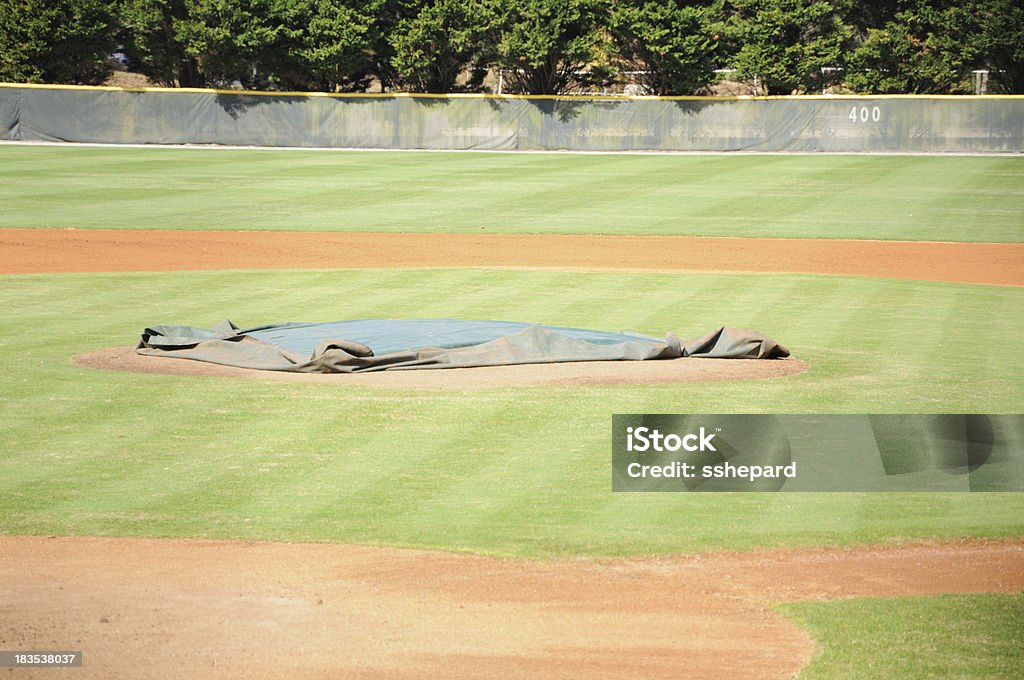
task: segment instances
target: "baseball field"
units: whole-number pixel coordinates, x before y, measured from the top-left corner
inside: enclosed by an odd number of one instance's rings
[[[1024,157],[456,153],[4,145],[0,145],[0,396],[0,649],[76,649],[85,655],[75,677],[615,678],[656,677],[1019,677],[1024,656],[1024,493],[930,493],[629,494],[611,492],[610,429],[614,413],[1021,413],[1024,400]],[[503,381],[468,368],[409,383],[278,379],[257,375],[124,370],[140,331],[153,324],[213,325],[408,317],[518,320],[566,326],[694,336],[722,324],[756,329],[790,348],[802,371],[666,380],[569,373]]]

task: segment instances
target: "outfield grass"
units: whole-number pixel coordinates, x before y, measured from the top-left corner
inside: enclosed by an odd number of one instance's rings
[[[941,157],[753,155],[586,155],[507,153],[441,153],[58,147],[0,145],[0,227],[231,229],[436,232],[591,233],[793,237],[1018,242],[1024,240],[1024,157]]]
[[[505,555],[636,555],[757,546],[847,544],[935,537],[1024,535],[1024,494],[613,494],[610,490],[610,418],[615,412],[826,412],[1018,412],[1024,402],[1024,363],[1016,353],[988,351],[1024,334],[1022,289],[906,281],[800,275],[566,273],[465,270],[347,271],[28,275],[0,277],[0,349],[8,365],[0,379],[0,533],[135,535],[326,541],[433,547]],[[73,367],[74,353],[133,342],[144,326],[159,323],[214,324],[228,314],[239,324],[372,317],[502,318],[660,334],[671,329],[690,336],[724,323],[754,327],[790,346],[812,369],[800,376],[761,382],[649,386],[529,388],[460,392],[402,392],[328,385],[112,373]]]
[[[903,678],[977,678],[1013,680],[1020,678],[1024,660],[1024,593],[1010,594],[951,595],[926,598],[855,599],[829,602],[802,602],[783,605],[777,608],[808,629],[820,646],[818,654],[798,677],[803,680],[854,678],[860,680]]]

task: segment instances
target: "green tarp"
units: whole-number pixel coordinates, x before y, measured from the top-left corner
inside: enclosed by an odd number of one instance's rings
[[[521,322],[442,319],[407,319],[399,320],[359,320],[324,323],[281,323],[242,329],[226,320],[211,330],[179,325],[158,325],[144,329],[136,352],[146,355],[182,358],[253,369],[315,373],[344,373],[385,370],[467,367],[561,362],[666,359],[685,357],[771,359],[788,357],[788,349],[754,331],[723,327],[703,336],[682,340],[672,333],[662,338],[633,333],[555,327]]]

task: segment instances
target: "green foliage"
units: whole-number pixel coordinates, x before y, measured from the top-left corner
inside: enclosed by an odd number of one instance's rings
[[[757,94],[818,93],[841,80],[843,67],[845,51],[853,32],[843,19],[845,8],[837,2],[819,2],[811,0],[734,0],[726,3],[721,29],[730,42],[731,63],[742,79],[757,79]]]
[[[912,2],[915,0],[872,0],[868,2],[851,2],[845,14],[846,22],[854,27],[855,31],[862,34],[869,28],[882,26],[887,22],[893,19],[896,13],[900,11],[908,2]]]
[[[757,94],[816,93],[839,84],[864,93],[970,93],[972,69],[988,69],[990,92],[1024,93],[1024,6],[1017,0],[876,0],[865,4],[846,0],[488,0],[185,0],[0,0],[0,80],[31,82],[98,83],[109,73],[108,56],[120,47],[129,55],[134,69],[167,86],[223,86],[237,82],[246,88],[336,91],[364,90],[377,78],[382,88],[434,92],[480,89],[486,68],[502,68],[506,92],[556,94],[584,90],[617,69],[643,72],[635,79],[657,94],[696,94],[715,80],[715,68],[735,67],[740,79],[755,81]]]
[[[719,37],[710,24],[722,5],[720,0],[707,2],[682,0],[659,2],[651,0],[621,0],[612,4],[609,25],[619,57],[627,64],[628,70],[642,71],[635,80],[643,84],[649,92],[661,95],[683,95],[696,93],[715,80],[714,71],[722,55],[719,49]]]
[[[116,49],[116,26],[112,2],[101,0],[69,0],[57,3],[40,0],[0,0],[0,80],[28,82],[49,82],[94,84],[102,81],[111,70],[106,60]]]
[[[965,73],[967,60],[965,53],[971,47],[961,41],[965,36],[962,24],[963,14],[955,8],[941,9],[934,0],[917,0],[898,12],[880,28],[869,27],[863,40],[852,54],[847,84],[856,91],[872,93],[913,93],[926,94],[951,92],[964,93],[969,91]]]
[[[863,25],[858,46],[852,55],[847,82],[854,90],[869,93],[972,93],[971,71],[976,69],[989,70],[989,91],[1024,94],[1024,6],[1015,0],[968,0],[961,2],[946,0],[910,0],[901,3],[882,25]]]
[[[187,17],[173,22],[184,44],[186,54],[195,59],[209,82],[220,85],[237,81],[247,88],[273,88],[291,90],[325,90],[350,89],[365,76],[369,32],[374,19],[340,0],[250,0],[244,4],[226,0],[187,0]]]
[[[570,92],[587,82],[587,78],[579,74],[602,54],[608,8],[606,0],[495,0],[499,13],[496,38],[498,66],[505,70],[504,77],[509,84],[508,91],[537,94],[557,94]]]
[[[0,0],[0,80],[19,82],[42,82],[42,72],[38,58],[47,52],[46,36],[49,22],[43,17],[42,2],[32,3],[19,2],[15,0]]]
[[[985,69],[990,71],[990,91],[1024,95],[1024,5],[1018,0],[967,0],[952,7],[950,11],[959,19],[959,25],[952,26],[945,34],[947,49],[954,48],[961,41],[968,43],[968,51],[963,55],[969,68]]]
[[[249,0],[240,4],[228,0],[186,0],[187,17],[174,23],[184,44],[186,53],[196,60],[209,81],[215,84],[223,84],[238,80],[243,86],[254,88],[265,84],[269,71],[274,68],[273,62],[280,59],[277,49],[283,28],[271,17],[272,0]]]
[[[290,74],[284,83],[287,89],[334,90],[363,90],[367,88],[371,67],[368,57],[371,36],[375,26],[374,10],[376,4],[341,0],[293,0],[284,4],[283,17],[290,28],[289,36],[293,42],[288,46]]]
[[[200,87],[206,84],[195,55],[187,52],[185,44],[179,34],[179,24],[188,18],[185,0],[121,0],[118,10],[125,37],[125,48],[134,65],[135,70],[144,74],[158,84],[164,86]]]
[[[476,69],[470,72],[470,90],[480,86],[484,73],[479,69],[488,63],[493,52],[487,39],[494,18],[493,7],[482,0],[467,2],[463,0],[429,0],[416,3],[414,14],[398,22],[388,38],[394,50],[391,62],[400,77],[413,91],[446,93],[457,89],[457,79],[465,68]]]

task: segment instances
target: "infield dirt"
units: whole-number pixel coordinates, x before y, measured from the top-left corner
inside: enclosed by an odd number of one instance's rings
[[[848,597],[1020,591],[1024,586],[1024,541],[941,543],[852,549],[778,550],[638,560],[546,561],[507,560],[415,550],[331,545],[97,538],[0,537],[0,582],[5,583],[0,609],[0,647],[7,649],[74,649],[84,651],[84,666],[73,673],[76,678],[550,678],[789,678],[811,659],[815,646],[807,633],[772,611],[770,602]],[[52,669],[18,670],[12,677],[52,677]]]
[[[340,268],[497,267],[570,270],[786,272],[881,277],[1017,286],[1024,285],[1024,244],[777,239],[479,234],[397,234],[393,233],[80,230],[66,229],[0,229],[0,273],[163,271],[217,269]]]

